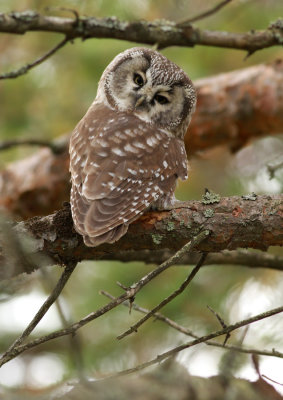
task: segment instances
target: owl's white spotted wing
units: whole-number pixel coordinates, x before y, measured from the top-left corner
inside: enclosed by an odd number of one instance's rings
[[[113,242],[125,233],[129,224],[133,221],[153,203],[165,194],[173,193],[177,177],[186,179],[187,170],[186,157],[182,140],[169,136],[165,131],[153,129],[150,124],[142,121],[132,114],[118,113],[103,106],[96,106],[89,111],[73,133],[70,145],[72,181],[73,185],[71,199],[73,217],[76,229],[83,235],[87,244],[96,245],[102,242]]]

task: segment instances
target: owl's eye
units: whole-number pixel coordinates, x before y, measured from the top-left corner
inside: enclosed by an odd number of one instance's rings
[[[157,93],[154,97],[154,101],[155,100],[160,104],[165,104],[169,103],[169,102],[168,98],[162,95],[158,94]]]
[[[136,73],[135,73],[133,77],[133,79],[134,83],[141,87],[144,85],[144,80],[142,76],[140,74]]]

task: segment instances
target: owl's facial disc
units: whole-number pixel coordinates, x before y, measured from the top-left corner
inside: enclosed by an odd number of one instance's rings
[[[105,71],[100,82],[98,94],[98,99],[113,108],[119,111],[125,111],[134,114],[145,121],[172,132],[179,136],[183,135],[190,120],[191,115],[194,109],[196,96],[191,82],[184,72],[176,65],[160,54],[149,49],[138,48],[127,51],[118,56],[109,66]]]

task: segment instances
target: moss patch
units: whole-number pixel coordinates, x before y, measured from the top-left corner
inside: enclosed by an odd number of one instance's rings
[[[212,191],[206,190],[205,194],[202,197],[202,203],[204,204],[208,204],[219,203],[220,201],[221,196],[219,194],[215,193]]]
[[[153,234],[151,235],[152,237],[153,243],[157,245],[159,245],[162,241],[163,238],[162,235],[158,234]]]
[[[203,213],[206,218],[210,218],[213,217],[214,213],[214,210],[210,208],[208,208],[203,212],[205,213]]]

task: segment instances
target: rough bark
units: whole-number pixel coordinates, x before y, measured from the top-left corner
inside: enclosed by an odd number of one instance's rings
[[[283,87],[283,62],[279,60],[271,65],[260,65],[200,80],[195,82],[198,93],[198,105],[185,139],[187,150],[190,156],[218,145],[226,145],[232,150],[241,148],[250,139],[263,135],[282,133],[283,119],[283,103],[282,99]],[[68,155],[66,151],[53,152],[49,149],[41,149],[31,157],[10,165],[0,173],[0,208],[22,218],[28,218],[38,215],[46,215],[61,207],[64,201],[68,201],[70,189],[68,167]],[[60,150],[68,145],[68,137],[60,143]]]
[[[70,210],[68,205],[51,215],[44,217],[36,217],[11,227],[6,224],[2,227],[2,236],[0,243],[2,250],[0,257],[2,278],[14,276],[24,271],[29,272],[43,265],[48,265],[56,263],[67,264],[84,260],[104,259],[109,260],[125,260],[128,253],[130,260],[140,260],[141,251],[158,251],[166,249],[176,251],[204,228],[211,232],[210,237],[196,247],[196,251],[209,252],[218,252],[224,249],[233,250],[239,248],[250,248],[266,250],[270,246],[283,246],[283,195],[277,195],[273,196],[259,196],[254,200],[250,200],[239,197],[221,198],[217,203],[214,197],[210,200],[206,198],[203,202],[197,201],[191,201],[184,204],[182,208],[169,211],[157,212],[149,212],[130,225],[128,233],[117,242],[113,244],[104,244],[94,248],[86,247],[83,243],[81,236],[74,232]]]

